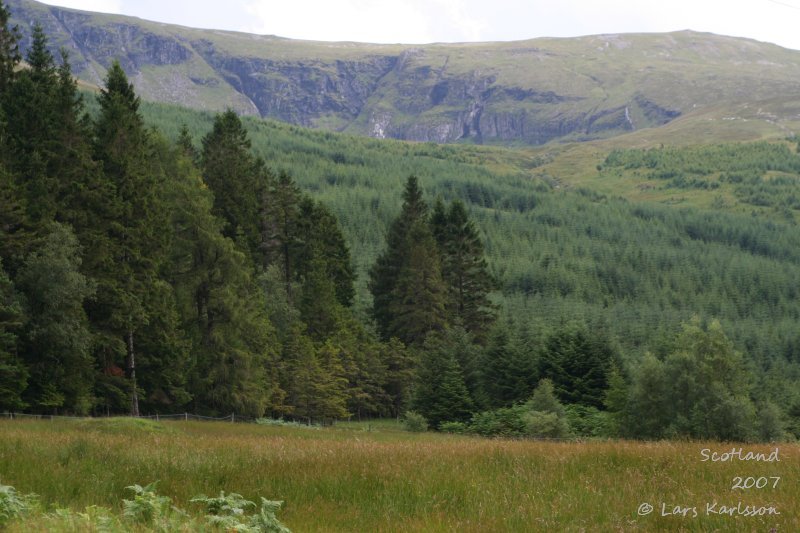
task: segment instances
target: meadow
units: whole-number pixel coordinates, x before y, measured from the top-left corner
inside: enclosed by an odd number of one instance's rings
[[[191,513],[203,514],[189,499],[199,494],[216,495],[219,491],[236,492],[255,502],[261,497],[285,502],[277,517],[294,531],[798,531],[797,484],[800,474],[800,448],[797,444],[747,445],[695,442],[636,442],[624,441],[554,442],[486,439],[436,433],[409,433],[395,422],[341,423],[329,428],[302,428],[216,422],[153,422],[125,419],[73,421],[0,421],[0,484],[14,486],[21,493],[38,493],[43,511],[61,506],[77,510],[97,504],[122,513],[122,499],[132,497],[126,486],[160,480],[157,491]],[[702,449],[720,453],[737,448],[767,454],[778,448],[780,462],[731,461],[721,462],[703,461]],[[716,512],[724,506],[755,506],[775,509],[781,515],[743,516],[708,513],[707,505],[717,501]],[[10,531],[31,531],[45,527],[42,513],[11,524]],[[735,477],[770,480],[765,488],[734,489]],[[640,505],[653,505],[652,514],[639,516]],[[676,505],[689,509],[686,516],[674,513]]]

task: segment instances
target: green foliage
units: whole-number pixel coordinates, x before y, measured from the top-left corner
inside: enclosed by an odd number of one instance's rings
[[[627,409],[628,430],[633,436],[649,438],[684,436],[695,438],[743,441],[755,439],[756,410],[750,396],[751,376],[740,353],[736,352],[724,333],[720,324],[714,321],[704,330],[698,323],[686,324],[676,339],[673,351],[662,361],[649,354],[634,372]]]
[[[527,435],[527,428],[524,417],[528,414],[528,410],[523,404],[518,404],[513,406],[501,408],[489,411],[485,411],[474,414],[470,420],[468,426],[468,431],[484,437],[523,437]]]
[[[29,373],[26,366],[18,354],[18,335],[24,321],[25,316],[17,294],[11,281],[3,268],[2,258],[0,258],[0,409],[11,410],[23,408],[27,405],[22,399],[22,395],[27,386]]]
[[[268,500],[262,497],[260,511],[247,517],[246,512],[248,508],[255,508],[256,504],[235,493],[226,494],[221,490],[219,497],[196,496],[191,502],[204,504],[206,508],[207,522],[210,526],[228,531],[238,531],[250,533],[264,532],[275,533],[289,533],[289,529],[279,521],[276,515],[283,502]]]
[[[415,411],[410,410],[405,413],[403,417],[403,426],[407,431],[416,432],[423,432],[428,430],[429,424],[425,416]]]
[[[715,189],[724,184],[732,185],[734,194],[741,202],[755,206],[800,210],[800,195],[797,190],[800,183],[800,157],[785,143],[756,142],[748,143],[712,145],[687,148],[665,147],[643,150],[614,150],[605,158],[604,167],[643,171],[647,177],[666,181],[665,187],[684,189]]]
[[[135,524],[145,526],[155,531],[161,531],[165,532],[172,531],[180,525],[187,517],[186,513],[172,506],[171,498],[157,494],[155,489],[157,481],[143,487],[137,484],[125,488],[134,493],[134,500],[123,500],[123,515],[124,519]]]
[[[28,255],[18,275],[19,285],[25,296],[27,312],[31,319],[26,326],[25,339],[25,352],[28,356],[27,365],[31,372],[30,387],[26,394],[31,404],[55,409],[62,408],[69,412],[85,416],[93,405],[93,379],[94,363],[90,349],[92,341],[83,303],[94,295],[94,286],[81,272],[81,251],[76,237],[70,227],[53,223],[42,243]]]
[[[17,26],[9,27],[9,23],[10,13],[7,7],[0,1],[0,94],[4,94],[13,79],[16,67],[21,59],[19,51],[19,42],[21,37]]]
[[[591,335],[584,325],[568,324],[550,334],[545,343],[543,352],[539,362],[539,376],[551,380],[559,398],[567,403],[577,403],[589,406],[602,407],[604,394],[607,387],[607,375],[613,354],[613,350],[606,336],[596,327]]]
[[[8,522],[20,518],[36,509],[37,503],[37,497],[33,494],[22,495],[17,492],[14,487],[0,484],[0,527],[4,527]]]
[[[463,434],[467,432],[468,428],[467,424],[463,422],[452,421],[450,422],[442,422],[439,426],[439,431],[444,433]]]
[[[485,341],[486,334],[494,319],[494,305],[488,300],[488,295],[495,287],[494,281],[488,272],[488,268],[484,254],[484,247],[474,223],[469,217],[464,203],[460,200],[452,200],[446,215],[442,203],[437,201],[431,219],[431,225],[441,257],[441,266],[444,280],[448,288],[448,297],[447,306],[451,321],[459,323],[479,341]]]
[[[413,399],[411,405],[413,409],[423,415],[432,427],[438,427],[442,421],[466,421],[474,409],[474,402],[465,383],[464,370],[458,360],[459,345],[449,343],[447,334],[430,335],[422,347]]]

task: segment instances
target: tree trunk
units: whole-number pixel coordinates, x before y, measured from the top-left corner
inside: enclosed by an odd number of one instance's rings
[[[133,338],[133,331],[129,329],[128,336],[128,366],[132,389],[131,394],[131,416],[137,417],[140,415],[138,401],[137,383],[135,369],[135,362]]]

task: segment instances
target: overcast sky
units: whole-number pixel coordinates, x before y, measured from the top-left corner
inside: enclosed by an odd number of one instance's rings
[[[302,39],[355,41],[389,43],[412,43],[517,40],[546,36],[563,37],[607,33],[638,32],[661,32],[688,29],[752,38],[775,43],[789,48],[800,49],[800,0],[442,0],[46,0],[45,3],[87,10],[130,15],[148,19],[194,27],[224,29]]]

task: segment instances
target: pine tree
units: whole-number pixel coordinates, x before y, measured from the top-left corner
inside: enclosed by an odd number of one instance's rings
[[[87,246],[88,269],[98,282],[97,298],[89,307],[90,318],[100,329],[98,339],[99,357],[102,367],[113,374],[123,356],[130,389],[130,412],[137,416],[139,391],[136,370],[136,335],[149,321],[152,310],[148,308],[148,296],[158,291],[158,270],[166,255],[169,235],[166,210],[161,206],[163,176],[138,110],[139,99],[118,62],[114,62],[108,72],[106,84],[99,97],[100,113],[94,128],[94,156],[102,165],[102,171],[99,200],[105,200],[106,207],[91,211],[87,220],[94,223],[80,235]]]
[[[174,237],[167,266],[167,275],[174,287],[181,327],[188,337],[192,356],[185,367],[175,370],[188,374],[187,389],[192,396],[195,410],[215,414],[235,412],[252,416],[260,416],[281,406],[284,392],[279,388],[276,365],[278,346],[276,335],[270,323],[262,289],[255,282],[252,263],[248,255],[222,234],[223,222],[212,214],[213,198],[183,146],[179,145],[167,160],[173,162],[167,173],[170,177],[166,191]]]
[[[15,76],[15,70],[21,59],[19,48],[20,34],[17,26],[9,27],[10,11],[0,0],[0,95],[5,95]]]
[[[404,248],[407,253],[392,291],[389,308],[390,318],[386,333],[391,337],[396,337],[408,345],[421,344],[430,332],[443,330],[447,326],[446,307],[446,288],[442,279],[438,254],[435,241],[427,224],[420,221],[410,227]]]
[[[373,297],[372,315],[375,320],[381,336],[386,340],[390,338],[393,330],[392,323],[395,317],[393,306],[396,298],[396,287],[402,271],[404,270],[409,253],[409,234],[413,225],[427,224],[427,206],[422,197],[416,176],[410,176],[407,181],[403,195],[404,201],[400,215],[391,224],[387,238],[387,248],[377,259],[370,271],[368,285]],[[440,272],[437,277],[442,278]]]
[[[474,406],[464,381],[464,376],[453,349],[441,340],[437,335],[428,338],[422,348],[420,362],[417,374],[417,380],[411,408],[424,416],[432,427],[438,428],[441,423],[447,421],[466,421],[473,410]]]
[[[539,364],[540,377],[552,380],[557,396],[566,403],[577,403],[602,409],[609,369],[614,353],[609,341],[601,331],[597,330],[590,336],[585,327],[574,324],[568,324],[550,335],[546,342]]]
[[[314,201],[305,195],[300,201],[298,216],[298,239],[297,256],[294,262],[298,280],[306,279],[315,261],[321,261],[324,274],[333,285],[337,301],[344,307],[351,307],[355,293],[354,288],[355,275],[353,271],[349,249],[336,218],[325,205]]]
[[[29,67],[21,71],[10,88],[5,107],[7,121],[15,126],[9,136],[9,149],[13,157],[11,169],[17,177],[17,183],[28,199],[26,216],[29,222],[42,229],[54,217],[59,196],[58,183],[53,172],[49,171],[48,165],[54,145],[53,133],[58,123],[56,114],[58,79],[54,58],[47,49],[47,38],[41,26],[36,23],[33,28],[32,45],[26,57]]]
[[[18,335],[25,321],[25,316],[17,294],[11,281],[3,268],[3,261],[0,257],[0,409],[5,410],[23,409],[26,405],[22,398],[23,393],[27,387],[28,373],[23,362],[18,353]]]
[[[473,222],[469,217],[465,205],[459,200],[454,200],[450,205],[444,225],[442,225],[442,206],[438,203],[431,221],[442,258],[442,271],[445,282],[448,286],[449,300],[449,312],[481,343],[485,342],[487,331],[495,319],[494,312],[497,307],[489,301],[488,294],[495,288],[495,282],[489,274],[482,243]]]
[[[203,179],[214,194],[214,203],[213,214],[224,222],[223,235],[233,240],[248,254],[256,264],[265,267],[259,216],[262,202],[268,186],[269,175],[263,164],[252,155],[249,137],[241,121],[234,111],[229,110],[215,117],[213,128],[202,140],[201,164]]]
[[[483,393],[487,400],[490,407],[506,407],[524,400],[529,397],[537,382],[538,374],[534,361],[524,349],[512,342],[507,324],[497,324],[490,332],[480,368]]]

